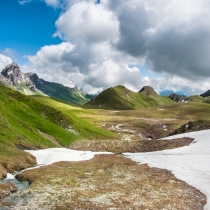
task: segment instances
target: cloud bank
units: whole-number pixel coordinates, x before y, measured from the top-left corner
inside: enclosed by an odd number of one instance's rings
[[[50,6],[63,8],[63,11],[55,24],[57,29],[54,35],[60,37],[62,43],[58,45],[51,45],[42,47],[35,55],[27,57],[31,63],[31,67],[44,77],[56,82],[60,82],[71,87],[75,85],[89,92],[96,92],[108,87],[120,84],[126,85],[134,90],[138,90],[144,85],[151,85],[158,90],[170,88],[171,89],[183,89],[190,94],[204,91],[210,88],[210,84],[208,80],[210,76],[210,2],[207,0],[188,0],[184,1],[178,0],[164,0],[160,1],[152,0],[146,0],[114,1],[102,0],[97,3],[93,0],[45,0],[46,4]],[[140,66],[145,66],[150,71],[162,73],[163,77],[154,79],[141,76],[141,69],[127,67],[131,64],[137,64]]]

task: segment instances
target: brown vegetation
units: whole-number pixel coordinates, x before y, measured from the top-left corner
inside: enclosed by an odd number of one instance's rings
[[[1,158],[0,161],[0,178],[6,177],[6,173],[8,172],[19,171],[25,169],[34,165],[36,165],[36,158],[28,153],[27,153],[23,151],[22,154],[22,156],[16,157],[15,156],[13,157],[11,156],[7,158]]]
[[[97,141],[87,140],[74,142],[69,145],[69,148],[77,150],[82,150],[93,151],[97,152],[98,151],[107,151],[119,154],[119,153],[130,152],[147,152],[158,151],[167,149],[171,149],[180,147],[187,146],[191,143],[192,143],[193,139],[191,138],[183,137],[185,138],[181,138],[170,140],[171,141],[161,140],[146,140],[132,141],[112,140],[103,140]]]
[[[23,196],[28,197],[28,202],[25,206],[20,203],[14,208],[19,210],[24,209],[55,209],[59,210],[70,209],[132,209],[141,210],[146,209],[152,210],[154,209],[189,210],[201,210],[206,202],[206,198],[204,194],[180,180],[174,177],[169,171],[156,168],[150,168],[146,165],[140,165],[130,159],[114,155],[98,155],[89,161],[73,162],[61,162],[37,169],[26,171],[18,175],[18,179],[22,180],[29,179],[31,185],[27,193],[25,192]]]
[[[0,183],[0,207],[6,205],[6,204],[1,202],[3,198],[9,195],[9,194],[14,192],[18,190],[17,189],[15,185],[11,183],[8,183],[4,184]]]

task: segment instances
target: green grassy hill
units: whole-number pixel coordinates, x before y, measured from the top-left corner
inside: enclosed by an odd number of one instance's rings
[[[202,96],[198,95],[194,95],[187,97],[188,101],[191,102],[205,102],[205,100]]]
[[[80,139],[103,139],[116,137],[116,135],[95,126],[86,121],[79,118],[74,115],[74,109],[80,109],[76,107],[74,108],[67,104],[61,102],[55,101],[50,98],[41,96],[26,96],[5,86],[0,84],[0,129],[0,177],[2,167],[8,170],[18,170],[27,166],[35,163],[33,158],[22,150],[27,148],[30,149],[54,147],[62,146],[66,147],[73,141]],[[62,110],[65,106],[65,111]],[[53,107],[55,103],[57,106]],[[69,110],[67,114],[66,110]]]
[[[146,87],[146,89],[142,89],[141,92],[137,93],[130,90],[123,86],[119,85],[119,86],[109,88],[105,90],[85,105],[88,107],[100,108],[109,109],[132,109],[145,108],[154,106],[167,105],[173,104],[174,102],[168,98],[157,94],[154,91],[151,87]]]

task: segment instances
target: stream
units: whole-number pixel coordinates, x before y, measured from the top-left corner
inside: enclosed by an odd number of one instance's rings
[[[24,182],[22,182],[18,181],[15,177],[17,174],[21,172],[21,171],[19,172],[15,172],[12,174],[7,174],[7,178],[3,179],[2,182],[4,184],[8,183],[12,183],[17,187],[17,191],[13,193],[10,193],[10,195],[5,197],[2,201],[3,202],[12,204],[10,208],[9,206],[6,206],[0,207],[0,210],[7,210],[11,209],[12,206],[14,206],[19,202],[25,203],[29,202],[27,201],[25,196],[21,196],[21,193],[30,186],[28,181]]]
[[[12,183],[17,187],[17,191],[14,193],[12,193],[8,196],[3,199],[2,202],[8,202],[13,204],[9,208],[9,206],[0,207],[0,210],[4,210],[13,209],[14,206],[18,206],[18,204],[22,204],[20,205],[23,206],[27,205],[33,195],[32,194],[27,192],[22,192],[29,187],[29,183],[27,182],[21,182],[16,179],[15,178],[16,175],[26,170],[29,170],[37,168],[41,166],[52,164],[52,163],[62,161],[81,161],[93,159],[94,155],[101,154],[114,154],[110,152],[101,152],[81,151],[73,150],[65,148],[48,148],[50,149],[38,150],[24,150],[29,153],[36,157],[37,165],[18,172],[14,172],[13,174],[7,174],[7,178],[3,179],[1,183],[5,183],[9,182]]]

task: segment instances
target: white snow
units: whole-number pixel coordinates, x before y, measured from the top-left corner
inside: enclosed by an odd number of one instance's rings
[[[168,150],[154,152],[140,153],[124,153],[125,156],[133,160],[142,164],[146,163],[150,166],[170,170],[178,178],[186,182],[190,185],[196,188],[202,192],[207,196],[207,203],[204,208],[206,210],[210,210],[210,130],[205,130],[201,131],[181,134],[164,138],[164,140],[168,140],[176,138],[186,137],[190,137],[194,138],[193,143],[187,146],[180,148]]]
[[[7,179],[15,179],[15,178],[12,174],[8,173],[7,174],[6,180]]]
[[[89,160],[93,158],[95,154],[112,154],[114,153],[106,152],[99,152],[83,151],[79,151],[63,148],[49,148],[51,149],[37,150],[24,150],[29,153],[36,157],[37,164],[40,165],[47,165],[51,164],[55,162],[64,161],[76,161]]]

